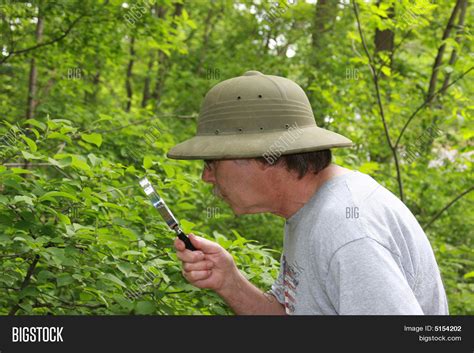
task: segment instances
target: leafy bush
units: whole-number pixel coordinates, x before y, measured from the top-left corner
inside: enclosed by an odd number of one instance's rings
[[[191,175],[198,173],[195,166],[188,163],[187,173],[166,162],[162,156],[146,156],[141,167],[115,162],[107,158],[119,147],[114,144],[118,136],[81,132],[68,120],[48,120],[45,124],[32,119],[24,124],[29,128],[10,126],[15,132],[15,141],[5,152],[7,157],[21,153],[25,161],[24,167],[0,167],[0,178],[3,190],[0,199],[0,239],[2,258],[0,284],[5,294],[0,297],[0,305],[3,315],[18,310],[19,314],[226,314],[230,311],[214,293],[197,289],[186,283],[181,274],[180,264],[172,247],[173,235],[150,204],[136,182],[141,173],[147,174],[159,188],[162,195],[177,215],[185,215],[190,209],[196,210],[191,200],[198,200],[205,191]],[[254,244],[232,229],[215,231],[206,222],[204,210],[201,217],[194,217],[195,224],[181,216],[184,231],[210,237],[231,251],[243,273],[256,284],[267,287],[271,284],[278,268],[277,262],[268,250]],[[56,149],[57,140],[61,140],[61,151],[49,157],[51,149]],[[155,146],[160,151],[162,142],[155,141]],[[82,147],[71,148],[72,141]],[[26,169],[36,165],[44,168]],[[125,154],[124,159],[134,160]]]

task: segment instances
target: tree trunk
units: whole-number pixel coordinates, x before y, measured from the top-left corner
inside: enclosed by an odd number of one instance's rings
[[[376,29],[375,40],[375,52],[385,51],[392,52],[394,47],[394,35],[393,31],[386,29],[387,30],[382,30]]]
[[[33,118],[37,104],[37,75],[37,69],[36,60],[33,53],[30,63],[29,83],[28,90],[27,104],[26,115],[26,119],[30,119]],[[38,14],[36,27],[35,34],[36,43],[38,44],[42,41],[44,24],[43,23],[43,19],[42,12],[41,8],[38,8]]]
[[[325,33],[327,32],[334,26],[338,11],[338,0],[321,0],[316,3],[313,25],[312,36],[311,41],[313,52],[312,60],[314,65],[315,65],[322,60],[318,55],[320,49],[324,46],[325,38]]]
[[[148,101],[151,97],[150,89],[151,77],[150,75],[153,69],[154,64],[155,60],[155,55],[154,51],[150,51],[149,56],[149,60],[148,62],[146,76],[144,82],[143,96],[141,104],[142,107],[145,108],[148,102]]]
[[[466,0],[462,0],[461,9],[458,22],[455,41],[459,44],[460,44],[464,31],[464,26],[465,16],[467,9],[468,1]],[[448,66],[453,66],[455,63],[457,59],[457,52],[455,48],[453,48],[451,56],[449,62]],[[447,73],[442,87],[442,91],[446,90],[446,89],[449,84],[451,73]]]
[[[126,84],[127,98],[127,102],[125,110],[127,112],[129,112],[131,108],[133,96],[132,83],[132,77],[133,69],[135,54],[134,45],[135,41],[135,37],[132,36],[130,42],[130,58],[127,69]]]
[[[392,62],[394,47],[394,32],[388,29],[380,30],[377,27],[375,34],[374,42],[375,44],[375,58],[377,58],[377,53],[385,51],[389,57],[388,62],[383,61],[380,63],[381,67],[386,66],[390,68],[392,67]],[[394,7],[392,6],[387,10],[388,18],[394,18]],[[386,77],[385,73],[380,70],[380,77],[382,78]],[[376,6],[380,5],[381,1],[378,1]]]
[[[305,90],[310,101],[313,105],[313,92],[310,88],[316,77],[313,73],[323,70],[324,62],[326,58],[321,57],[320,53],[324,51],[322,49],[326,46],[328,31],[334,26],[338,12],[338,0],[319,0],[315,6],[315,10],[312,30],[311,35],[311,47],[312,53],[309,60],[308,70],[307,75],[308,79]],[[325,122],[318,116],[316,116],[316,121],[319,126],[324,126]]]
[[[141,105],[144,109],[147,106],[148,102],[153,96],[150,89],[151,85],[151,74],[155,61],[157,60],[155,51],[151,50],[149,54],[149,59],[147,67],[147,72],[145,78],[144,84],[143,95]],[[152,10],[152,15],[157,18],[162,20],[166,17],[167,10],[165,7],[156,3]]]
[[[157,77],[155,85],[153,92],[152,97],[155,101],[155,106],[157,107],[160,105],[161,95],[164,85],[165,78],[171,63],[169,59],[164,52],[160,50],[158,53],[158,62]],[[182,11],[183,7],[183,4],[176,3],[175,6],[175,10],[173,14],[173,17],[181,16]],[[177,27],[174,24],[173,27]]]
[[[203,36],[201,48],[199,52],[199,60],[195,71],[198,77],[202,77],[204,73],[203,64],[205,60],[209,38],[211,32],[210,28],[212,28],[211,26],[211,22],[213,14],[212,10],[208,11],[205,21]]]
[[[433,64],[432,72],[426,98],[429,102],[432,99],[436,89],[436,86],[439,70],[442,64],[442,60],[443,56],[446,46],[445,41],[450,35],[452,27],[453,27],[455,18],[462,4],[463,0],[457,0],[447,24],[443,34],[442,41],[443,44],[439,47],[437,55],[435,60]]]
[[[165,76],[169,66],[169,59],[164,52],[160,50],[158,53],[158,60],[157,77],[156,82],[152,96],[152,97],[155,101],[157,106],[159,105],[159,101],[161,100],[161,96],[162,90],[164,86]]]

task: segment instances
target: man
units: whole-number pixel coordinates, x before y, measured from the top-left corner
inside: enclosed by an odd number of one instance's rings
[[[194,286],[213,290],[224,299],[236,314],[390,314],[398,315],[425,314],[448,314],[447,300],[436,261],[427,237],[411,212],[402,202],[368,175],[332,164],[330,148],[351,146],[351,141],[341,135],[316,127],[311,107],[303,90],[295,83],[285,78],[249,71],[242,76],[223,81],[211,89],[206,96],[199,117],[196,136],[169,150],[168,157],[178,159],[202,159],[207,162],[201,179],[214,185],[214,192],[225,200],[236,214],[270,212],[286,219],[284,245],[279,277],[267,293],[253,286],[238,270],[231,255],[218,244],[191,234],[190,238],[197,251],[186,250],[181,240],[176,240],[177,255],[183,263],[183,275]]]

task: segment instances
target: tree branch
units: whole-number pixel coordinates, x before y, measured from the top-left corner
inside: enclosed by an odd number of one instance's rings
[[[460,44],[464,31],[464,21],[468,3],[467,0],[463,0],[462,3],[457,27],[456,36],[455,40],[458,45]],[[455,47],[454,49],[453,47],[451,56],[448,65],[452,67],[455,63],[457,58],[457,51]],[[451,72],[448,72],[445,77],[445,79],[442,88],[444,89],[448,86],[451,74]]]
[[[401,173],[398,158],[397,152],[397,148],[393,145],[390,136],[389,131],[386,120],[379,87],[377,71],[376,71],[373,57],[371,56],[364,36],[362,30],[359,15],[358,5],[355,0],[353,2],[353,8],[357,22],[358,31],[363,45],[364,50],[369,60],[369,65],[375,88],[376,92],[377,103],[382,121],[387,142],[394,158],[397,176],[399,191],[400,198],[404,203],[403,183],[402,185]]]
[[[2,165],[8,167],[23,167],[24,165],[24,163],[6,163]],[[33,167],[37,166],[50,166],[53,164],[49,163],[32,163],[28,165]]]
[[[28,286],[29,283],[32,275],[37,264],[39,260],[39,255],[36,255],[34,259],[30,265],[28,269],[19,291],[21,291]],[[20,299],[18,303],[11,309],[8,315],[13,316],[17,311],[20,307],[19,306],[21,299]]]
[[[431,220],[424,225],[423,228],[426,231],[441,215],[441,214],[454,204],[454,203],[467,194],[473,190],[474,190],[474,185],[469,188],[457,196],[450,202],[433,216]]]
[[[453,26],[454,21],[458,11],[462,4],[463,0],[457,0],[447,24],[447,25],[443,33],[442,41],[442,45],[439,47],[437,55],[433,64],[432,72],[427,93],[426,100],[430,102],[435,91],[438,73],[441,65],[443,56],[446,46],[445,40],[450,36],[450,33]]]
[[[39,303],[32,305],[35,308],[47,307],[48,308],[64,307],[68,308],[83,307],[93,309],[101,308],[105,308],[107,306],[104,304],[78,304],[72,303],[62,302],[61,301],[62,305],[57,305],[49,303]]]
[[[126,84],[127,100],[125,110],[126,112],[130,112],[131,106],[132,106],[133,94],[132,79],[133,73],[133,69],[135,58],[135,38],[132,34],[132,36],[130,40],[130,57],[126,73]]]
[[[15,258],[22,257],[22,255],[30,253],[28,252],[22,252],[24,253],[12,254],[0,255],[0,258]]]
[[[50,294],[42,292],[40,292],[41,295],[45,295],[53,299],[58,301],[64,305],[64,306],[71,307],[80,307],[95,308],[108,307],[104,304],[89,304],[83,303],[85,304],[77,303],[71,303]],[[51,307],[56,307],[56,305],[51,304]],[[46,305],[47,304],[43,305],[46,306]]]
[[[443,94],[446,90],[457,82],[474,69],[474,66],[472,66],[458,77],[458,78],[449,84],[445,87],[443,87],[434,93],[432,97],[430,98],[426,98],[424,102],[416,109],[408,119],[404,126],[403,127],[398,137],[394,147],[397,148],[402,137],[407,127],[412,120],[418,113],[421,109],[422,109],[434,98],[439,94]]]
[[[164,295],[172,295],[186,293],[190,293],[194,291],[180,290],[182,291],[169,292],[165,292]]]
[[[66,30],[63,34],[56,38],[46,42],[37,44],[31,47],[19,50],[14,50],[8,53],[7,57],[6,55],[1,61],[0,59],[0,65],[7,61],[10,57],[28,52],[39,48],[45,46],[53,44],[60,41],[66,37],[77,23],[84,17],[87,15],[83,14],[74,20]]]

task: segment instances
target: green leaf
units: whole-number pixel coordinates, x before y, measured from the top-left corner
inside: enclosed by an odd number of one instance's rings
[[[153,302],[149,301],[140,301],[136,303],[135,312],[136,314],[143,315],[152,314],[155,310],[155,305]]]
[[[57,139],[70,143],[72,143],[71,139],[69,136],[62,134],[58,132],[52,132],[46,137],[49,139]]]
[[[390,77],[391,75],[391,71],[390,67],[386,66],[383,66],[381,70],[383,74],[384,73],[387,77]]]
[[[23,195],[24,196],[18,196],[18,195],[14,197],[12,204],[16,204],[18,202],[22,201],[29,205],[34,206],[33,202],[32,201],[33,199],[31,197]]]
[[[30,304],[26,303],[20,303],[17,305],[25,311],[25,312],[29,313],[31,312],[33,308]]]
[[[60,221],[65,224],[70,225],[71,223],[70,218],[67,216],[63,214],[59,213],[58,212],[57,216]]]
[[[380,166],[378,163],[374,162],[366,162],[359,167],[359,171],[363,173],[370,174],[378,170],[379,170]]]
[[[100,119],[97,120],[92,123],[92,125],[94,125],[102,121],[109,121],[114,119],[110,116],[102,113],[97,114],[99,115]]]
[[[32,171],[30,170],[25,169],[21,168],[12,167],[11,170],[13,173],[14,174],[32,174]]]
[[[74,279],[68,274],[59,274],[56,279],[58,287],[66,286],[74,282]]]
[[[388,16],[386,11],[381,8],[378,7],[374,5],[370,5],[370,10],[371,8],[372,12],[378,15],[383,18],[387,18]]]
[[[120,286],[121,287],[125,288],[127,287],[125,283],[120,280],[119,278],[112,274],[108,273],[105,274],[100,276],[100,278],[109,280],[114,283]]]
[[[46,126],[45,124],[37,120],[33,119],[27,119],[29,120],[25,120],[22,125],[24,126],[29,125],[35,126],[41,130],[45,130]]]
[[[472,272],[467,273],[462,277],[465,279],[474,278],[474,271],[470,271]]]
[[[37,150],[37,146],[35,142],[29,138],[23,135],[20,137],[27,143],[29,147],[32,152],[36,152]]]
[[[145,169],[150,169],[152,167],[153,163],[153,161],[151,157],[149,156],[145,156],[143,161],[143,165]]]
[[[191,233],[193,229],[196,225],[196,224],[186,220],[187,219],[182,219],[180,222],[182,228],[185,233],[187,234]]]
[[[128,277],[131,273],[132,269],[132,265],[127,263],[118,263],[117,266],[120,271]]]
[[[13,241],[18,241],[22,242],[27,243],[27,240],[25,238],[18,236],[17,235],[14,239],[13,237]]]
[[[90,171],[90,167],[89,166],[84,158],[85,157],[73,155],[72,158],[71,166],[81,170],[88,171]]]
[[[49,279],[55,277],[53,273],[49,271],[45,270],[43,270],[39,272],[37,276],[38,281],[44,282]]]
[[[102,160],[93,154],[91,153],[89,154],[88,155],[88,159],[89,159],[91,163],[94,167],[100,164],[101,161]]]
[[[124,252],[123,251],[122,256],[133,255],[141,256],[144,254],[142,253],[137,251],[131,250],[129,250]]]
[[[62,169],[63,168],[70,165],[72,162],[72,158],[70,157],[66,157],[68,158],[64,158],[58,161],[58,160],[52,158],[48,158],[48,161],[53,165],[57,167]]]
[[[68,198],[75,201],[79,201],[78,200],[75,196],[65,192],[55,191],[50,191],[52,192],[48,192],[41,196],[39,199],[40,202],[45,200],[54,201],[58,197],[63,197]]]
[[[98,147],[100,147],[102,143],[102,138],[101,134],[95,133],[91,133],[93,134],[82,134],[81,137],[84,141],[94,144]]]
[[[37,156],[26,151],[21,151],[22,154],[24,158],[28,160],[33,159],[41,159],[44,157],[42,156]]]
[[[175,174],[175,170],[172,166],[165,164],[162,165],[162,166],[165,171],[166,174],[168,178],[173,178]]]

